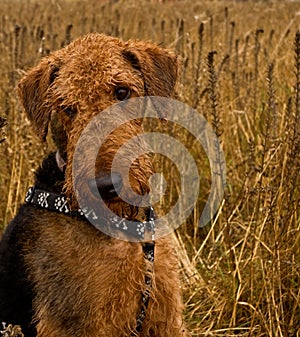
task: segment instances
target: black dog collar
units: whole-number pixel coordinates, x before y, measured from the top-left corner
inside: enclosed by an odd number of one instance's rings
[[[97,227],[101,230],[101,226],[105,226],[107,222],[108,222],[111,230],[122,232],[129,238],[131,237],[140,241],[147,240],[154,241],[155,237],[155,228],[153,207],[149,207],[147,216],[148,218],[145,222],[131,221],[116,216],[109,219],[108,221],[101,216],[97,215],[94,209],[87,207],[78,209],[77,211],[71,211],[70,207],[69,207],[67,198],[63,195],[58,194],[38,189],[34,187],[30,187],[27,192],[25,199],[25,202],[39,207],[45,209],[70,216],[78,217],[89,221],[93,224],[97,223]]]

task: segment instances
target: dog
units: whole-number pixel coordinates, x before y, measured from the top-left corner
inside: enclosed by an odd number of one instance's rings
[[[153,173],[152,160],[144,141],[137,141],[133,147],[124,150],[117,171],[112,171],[113,158],[118,151],[127,141],[143,132],[143,124],[140,120],[123,123],[108,135],[92,161],[89,147],[84,148],[81,159],[76,161],[74,157],[81,135],[95,117],[99,120],[99,138],[102,129],[109,127],[115,118],[102,112],[115,104],[124,103],[138,97],[160,96],[173,97],[178,75],[178,59],[173,53],[150,42],[138,41],[127,41],[97,33],[90,33],[44,58],[20,80],[17,91],[28,118],[39,138],[45,142],[49,129],[57,150],[48,155],[36,172],[34,186],[28,190],[26,201],[6,229],[0,244],[0,320],[9,324],[20,325],[26,337],[105,337],[139,336],[144,337],[185,337],[190,336],[183,321],[183,308],[177,259],[170,236],[165,236],[153,241],[153,232],[148,240],[125,239],[127,227],[138,229],[153,231],[154,216],[151,208],[139,206],[139,200],[150,192],[149,179]],[[99,194],[104,201],[99,216],[107,219],[105,208],[122,220],[123,231],[121,239],[100,230],[88,220],[88,211],[80,204],[76,189],[81,189],[82,200],[89,198],[97,205]],[[136,150],[144,152],[132,162],[128,163]],[[123,179],[124,169],[130,165],[129,179]],[[111,218],[104,227],[112,227]],[[74,177],[74,164],[78,174]],[[113,233],[118,232],[118,222]],[[120,197],[120,193],[126,196],[126,200]]]

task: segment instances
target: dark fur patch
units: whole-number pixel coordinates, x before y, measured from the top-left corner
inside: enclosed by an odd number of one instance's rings
[[[24,244],[29,238],[33,242],[37,241],[40,233],[38,228],[32,228],[30,219],[35,218],[35,207],[24,203],[21,207],[17,215],[8,226],[2,238],[0,245],[0,295],[0,321],[8,324],[21,325],[22,330],[26,337],[32,337],[36,336],[36,330],[34,325],[31,325],[32,315],[32,308],[33,288],[31,282],[26,278],[27,272],[23,257]],[[40,168],[37,170],[35,183],[36,187],[57,193],[61,193],[64,174],[58,169],[55,158],[55,153],[52,153],[45,158]]]

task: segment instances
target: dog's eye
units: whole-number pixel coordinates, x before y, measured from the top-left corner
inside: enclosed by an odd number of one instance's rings
[[[71,117],[71,118],[75,116],[76,112],[73,108],[67,106],[63,106],[62,108],[65,113],[70,117]]]
[[[125,87],[117,87],[115,91],[115,96],[117,100],[122,101],[126,100],[126,99],[130,98],[131,92],[129,88]]]

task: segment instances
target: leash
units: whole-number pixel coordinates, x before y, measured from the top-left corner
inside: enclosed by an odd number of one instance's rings
[[[148,263],[148,267],[145,274],[145,289],[142,293],[141,300],[141,309],[137,317],[135,330],[132,332],[131,336],[136,336],[140,333],[146,314],[146,313],[151,296],[153,272],[154,267],[155,237],[155,217],[153,208],[149,206],[146,216],[146,221],[142,222],[136,221],[130,221],[116,216],[109,219],[109,224],[113,230],[119,231],[129,236],[142,241],[150,236],[150,241],[142,243],[142,247],[144,258]],[[105,224],[108,220],[97,215],[93,209],[88,207],[78,209],[77,211],[71,211],[67,198],[63,195],[50,192],[36,188],[33,186],[28,189],[25,198],[25,202],[36,206],[40,208],[66,215],[72,217],[77,217],[86,221],[93,220],[92,224],[99,230],[101,229],[101,225]],[[99,226],[95,226],[95,220]]]
[[[154,264],[154,253],[155,243],[154,238],[151,242],[147,242],[143,243],[143,251],[145,259],[150,262],[150,266],[145,275],[145,280],[146,288],[142,295],[142,305],[141,310],[137,318],[137,325],[135,330],[138,334],[141,331],[143,322],[146,316],[146,312],[149,302],[151,295],[152,284],[152,280]],[[155,219],[153,207],[149,207],[147,215],[147,221],[153,224],[152,229],[153,227],[153,236],[155,231],[154,222]],[[136,334],[132,332],[131,336],[136,336]]]

